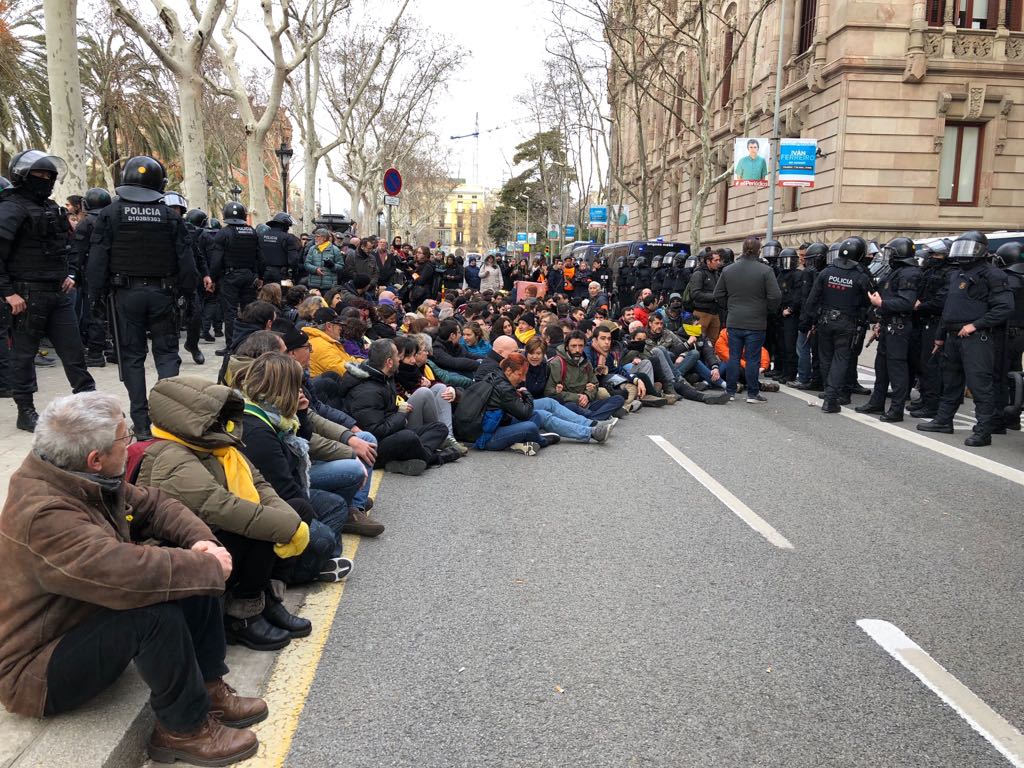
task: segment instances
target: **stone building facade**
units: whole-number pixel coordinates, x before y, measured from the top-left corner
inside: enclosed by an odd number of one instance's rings
[[[799,191],[776,189],[775,236],[787,245],[805,241],[833,242],[854,233],[883,242],[902,233],[917,237],[957,233],[974,227],[985,231],[1024,229],[1024,38],[1020,0],[920,0],[916,2],[813,0],[777,0],[764,12],[759,45],[743,45],[728,82],[731,98],[717,99],[712,128],[722,169],[731,162],[733,137],[741,136],[743,117],[749,120],[746,136],[771,136],[780,8],[786,9],[785,62],[780,116],[783,136],[817,138],[820,152],[815,187]],[[629,228],[619,233],[621,239],[662,236],[682,241],[690,240],[695,143],[673,133],[672,117],[651,106],[648,166],[661,169],[651,194],[648,233],[641,232],[641,217],[631,211]],[[701,244],[734,246],[749,234],[764,234],[769,190],[729,188],[727,180],[715,188],[702,215]],[[638,182],[636,128],[616,123],[613,141],[624,157],[627,183]],[[752,0],[724,0],[720,17],[743,19]],[[612,67],[608,92],[613,104],[623,86]],[[688,77],[682,57],[679,77]]]

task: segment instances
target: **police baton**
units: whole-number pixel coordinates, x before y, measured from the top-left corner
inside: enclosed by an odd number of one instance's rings
[[[114,294],[112,291],[107,295],[108,314],[116,355],[116,361],[119,381],[124,382],[123,363],[121,340],[121,332]]]

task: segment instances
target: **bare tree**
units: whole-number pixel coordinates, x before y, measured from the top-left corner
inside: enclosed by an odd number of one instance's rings
[[[427,242],[436,232],[436,223],[443,214],[445,202],[449,194],[457,185],[457,180],[453,178],[448,154],[441,146],[436,137],[428,137],[420,142],[415,149],[402,163],[402,173],[404,190],[401,197],[401,205],[395,208],[393,225],[396,233],[401,234],[410,242]],[[486,222],[481,229],[486,231]]]
[[[150,0],[167,36],[166,42],[161,42],[150,31],[145,23],[132,12],[123,0],[109,0],[116,14],[153,52],[173,75],[177,84],[181,147],[184,181],[184,194],[193,205],[207,210],[208,202],[205,167],[206,141],[201,109],[203,90],[202,68],[203,55],[212,36],[213,30],[224,9],[226,0],[209,0],[201,10],[198,0],[189,0],[190,11],[197,20],[196,28],[189,33],[182,25],[177,14],[166,0]]]
[[[84,128],[82,117],[82,98],[77,49],[77,0],[44,0],[43,4],[45,25],[51,120],[50,151],[67,162],[67,173],[58,185],[55,194],[59,200],[70,194],[81,194],[86,188],[85,169],[86,154]]]

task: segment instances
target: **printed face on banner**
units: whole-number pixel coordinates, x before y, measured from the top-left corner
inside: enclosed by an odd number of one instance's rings
[[[769,140],[764,138],[750,137],[735,138],[734,148],[733,186],[742,187],[767,187],[769,183],[767,178],[768,174]]]

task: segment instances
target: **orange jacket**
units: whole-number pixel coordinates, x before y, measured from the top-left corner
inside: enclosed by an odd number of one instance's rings
[[[728,332],[726,328],[722,328],[714,348],[716,356],[721,360],[723,364],[728,361],[729,357]],[[766,349],[762,346],[761,355],[761,361],[760,370],[767,370],[770,364],[770,359]],[[741,357],[741,365],[745,366],[746,362],[745,357]]]

